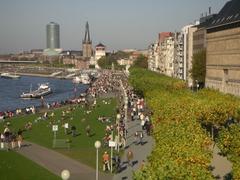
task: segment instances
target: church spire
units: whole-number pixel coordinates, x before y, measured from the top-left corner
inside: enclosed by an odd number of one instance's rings
[[[85,30],[85,34],[82,44],[83,57],[88,59],[89,58],[92,56],[92,42],[90,38],[89,25],[87,21],[86,23]]]
[[[86,23],[85,30],[85,34],[83,42],[86,43],[91,43],[90,34],[89,29],[89,25],[87,21]]]

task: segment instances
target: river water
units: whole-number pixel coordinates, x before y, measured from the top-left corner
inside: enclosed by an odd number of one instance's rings
[[[34,77],[30,76],[21,76],[21,78],[19,79],[8,79],[0,78],[0,111],[14,110],[18,108],[23,108],[28,107],[33,105],[36,106],[40,106],[41,102],[40,99],[21,99],[20,96],[23,92],[29,92],[30,88],[33,90],[37,89],[39,83],[44,83],[48,82],[53,91],[53,93],[46,96],[44,96],[44,102],[48,103],[57,102],[55,101],[60,102],[60,101],[75,97],[75,90],[74,92],[75,86],[71,80],[65,80],[53,78]],[[78,95],[81,93],[86,91],[88,87],[88,85],[77,84],[76,87],[76,94]]]

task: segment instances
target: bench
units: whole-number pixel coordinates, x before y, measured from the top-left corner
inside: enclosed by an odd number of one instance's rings
[[[53,142],[53,148],[68,148],[69,149],[70,148],[70,144],[69,140],[65,139],[54,139]]]

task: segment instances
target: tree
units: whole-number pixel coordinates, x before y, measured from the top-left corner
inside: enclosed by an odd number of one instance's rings
[[[105,57],[101,57],[97,62],[99,66],[103,69],[107,69],[111,68],[111,60],[107,57],[103,56]]]
[[[103,69],[111,69],[112,65],[113,64],[115,65],[113,66],[117,69],[122,69],[123,67],[119,65],[118,66],[117,60],[127,58],[129,58],[129,53],[121,52],[123,51],[118,51],[118,52],[110,54],[111,55],[105,56],[103,57],[98,60],[98,65]]]
[[[190,72],[193,79],[195,83],[196,81],[196,80],[200,83],[204,84],[205,83],[206,69],[206,50],[201,50],[203,51],[198,52],[193,55],[192,66],[192,68]]]
[[[135,61],[134,64],[135,67],[140,67],[141,68],[148,69],[148,64],[147,57],[146,57],[143,55],[139,55]]]

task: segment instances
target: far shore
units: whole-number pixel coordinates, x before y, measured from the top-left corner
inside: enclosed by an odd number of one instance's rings
[[[9,72],[7,73],[14,74],[22,76],[26,76],[41,77],[51,78],[64,79],[72,79],[70,78],[66,78],[62,76],[51,76],[51,74],[47,74],[35,73],[23,73],[15,72],[17,73]],[[0,75],[2,73],[6,73],[6,71],[2,72],[0,72]]]

